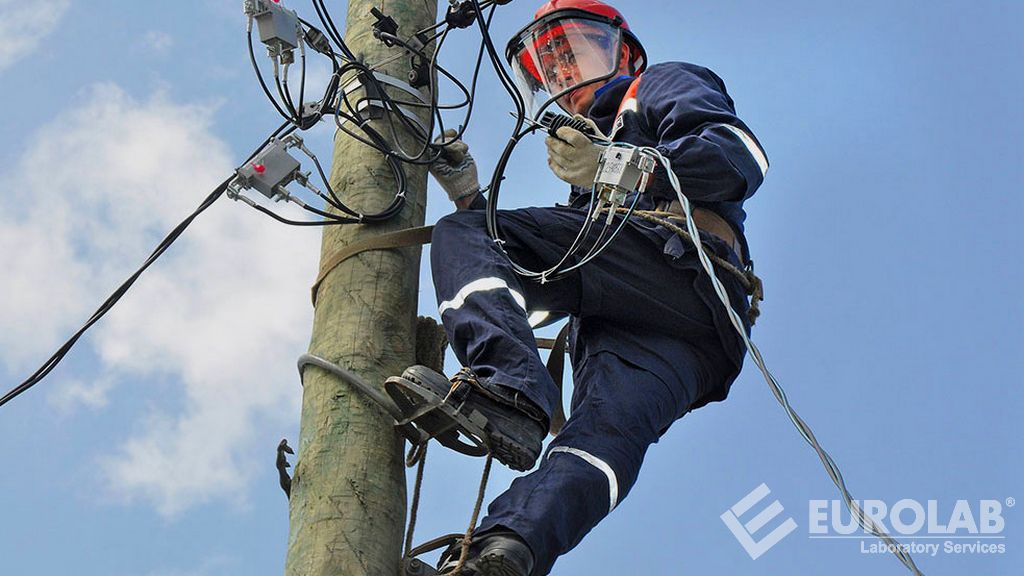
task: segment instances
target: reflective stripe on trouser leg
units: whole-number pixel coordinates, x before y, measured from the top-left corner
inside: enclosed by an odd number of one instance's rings
[[[631,351],[628,341],[622,341],[622,353],[596,352],[574,366],[575,387],[570,417],[537,470],[514,481],[507,491],[495,499],[480,527],[482,532],[502,525],[518,533],[533,549],[537,566],[533,576],[548,575],[557,557],[576,547],[585,535],[625,499],[636,480],[647,449],[672,422],[688,410],[703,373],[699,357],[683,345],[675,359],[681,372],[687,375],[684,381],[667,381],[627,360]]]
[[[454,354],[464,366],[471,367],[481,379],[510,388],[522,393],[548,415],[559,398],[557,390],[536,348],[536,341],[528,321],[527,303],[545,305],[543,294],[525,285],[514,272],[508,260],[487,234],[485,215],[482,211],[466,210],[445,216],[434,227],[431,250],[431,269],[441,318]],[[546,239],[533,219],[520,213],[502,213],[502,230],[508,240],[506,246],[518,248],[521,253],[542,249]],[[531,245],[517,241],[517,237],[529,237]],[[546,293],[556,294],[553,288]]]
[[[487,292],[500,289],[506,290],[523,311],[525,313],[527,309],[525,300],[523,296],[513,289],[509,287],[507,282],[501,278],[491,277],[473,281],[458,290],[454,297],[441,303],[439,307],[439,314],[442,315],[449,310],[456,310],[460,308],[465,304],[466,298],[475,293],[482,292]]]
[[[554,446],[549,452],[548,457],[557,453],[565,453],[574,455],[582,459],[602,472],[607,477],[609,486],[609,513],[615,508],[618,502],[618,482],[615,473],[607,463],[599,458],[585,451],[566,446]]]

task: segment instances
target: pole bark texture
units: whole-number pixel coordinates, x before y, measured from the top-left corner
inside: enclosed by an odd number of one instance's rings
[[[290,521],[286,576],[395,576],[398,572],[406,510],[406,482],[402,443],[386,413],[342,381],[311,365],[305,369],[298,457],[291,486]],[[416,307],[421,249],[416,248],[364,252],[341,263],[320,286],[309,352],[335,362],[376,385],[414,363]],[[339,131],[336,135],[331,178],[333,187],[347,205],[369,214],[387,207],[396,192],[395,178],[382,155]],[[402,53],[400,47],[388,48],[372,36],[372,6],[397,20],[404,38],[436,21],[437,0],[350,0],[344,39],[353,52],[371,66]],[[325,227],[320,262],[350,243],[385,232],[423,225],[425,211],[426,169],[406,164],[409,187],[406,206],[398,217],[384,224]],[[405,80],[411,67],[409,55],[403,55],[378,70]],[[372,124],[388,138],[391,132],[377,119]],[[411,138],[403,136],[403,145],[410,151],[417,148]],[[421,119],[428,121],[430,112],[420,109]]]

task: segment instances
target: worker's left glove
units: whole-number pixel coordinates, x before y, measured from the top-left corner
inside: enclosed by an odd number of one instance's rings
[[[450,200],[454,202],[470,197],[480,191],[480,187],[477,167],[474,159],[470,153],[468,145],[461,140],[454,140],[458,134],[456,130],[447,130],[435,140],[435,144],[447,143],[443,152],[430,167],[430,172],[441,185],[446,192]]]
[[[549,135],[546,140],[549,167],[558,178],[568,183],[588,189],[592,187],[598,171],[600,157],[604,148],[592,142],[590,137],[575,129],[565,126],[556,131],[557,138]],[[599,138],[603,137],[593,120],[577,115],[576,118],[584,120]]]

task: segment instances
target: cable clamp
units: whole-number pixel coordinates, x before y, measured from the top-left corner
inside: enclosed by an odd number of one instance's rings
[[[396,36],[399,28],[398,24],[393,18],[385,14],[375,7],[371,7],[371,13],[376,20],[372,25],[374,37],[389,47],[393,47],[395,42],[384,35]]]
[[[377,71],[373,71],[372,76],[375,81],[394,87],[416,98],[421,104],[431,104],[431,100],[422,91],[403,80]],[[342,87],[342,91],[347,95],[368,84],[361,74],[348,82]],[[379,95],[375,92],[371,94],[368,87],[368,93],[373,100],[380,100]]]
[[[476,11],[472,2],[468,0],[450,0],[450,5],[445,16],[445,22],[450,26],[455,28],[464,29],[472,26],[476,19]]]

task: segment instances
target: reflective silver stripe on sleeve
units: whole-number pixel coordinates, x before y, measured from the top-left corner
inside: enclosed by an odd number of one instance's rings
[[[618,488],[616,476],[613,470],[606,462],[587,452],[579,449],[563,446],[552,447],[548,456],[557,453],[562,452],[574,455],[582,459],[596,468],[605,474],[608,480],[610,501],[609,513],[616,507],[618,499]]]
[[[757,164],[763,177],[767,172],[769,165],[765,154],[752,137],[745,131],[735,126],[727,124],[720,124],[738,137],[745,146]]]
[[[467,297],[474,293],[502,289],[507,290],[514,300],[525,312],[526,310],[526,302],[522,295],[510,288],[505,280],[493,277],[476,280],[461,288],[452,299],[442,302],[439,308],[439,314],[443,314],[446,310],[453,310],[461,308],[464,304]]]

